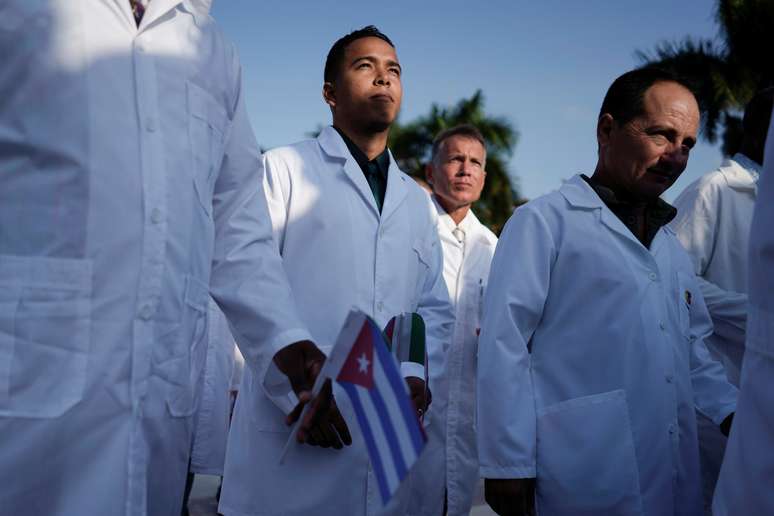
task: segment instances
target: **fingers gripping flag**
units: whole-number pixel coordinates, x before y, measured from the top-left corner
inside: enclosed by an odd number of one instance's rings
[[[410,399],[407,386],[399,371],[396,360],[388,349],[381,331],[371,319],[366,317],[354,342],[336,378],[350,399],[368,451],[383,503],[387,504],[419,456],[427,440]]]

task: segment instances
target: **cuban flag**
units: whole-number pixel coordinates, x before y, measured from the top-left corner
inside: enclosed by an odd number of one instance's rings
[[[382,333],[371,318],[364,317],[358,334],[337,375],[336,379],[350,399],[367,448],[379,489],[382,501],[385,506],[420,455],[426,443],[427,438],[409,396],[408,388],[400,373],[396,360],[388,349]]]

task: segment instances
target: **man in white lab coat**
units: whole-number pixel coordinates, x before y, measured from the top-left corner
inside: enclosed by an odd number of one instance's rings
[[[739,153],[724,161],[719,169],[709,173],[690,184],[674,202],[678,212],[670,225],[691,257],[701,290],[714,325],[714,332],[706,340],[707,346],[713,356],[723,364],[728,378],[738,388],[744,347],[745,327],[747,316],[747,298],[749,231],[756,199],[757,187],[774,95],[774,87],[756,94],[746,107],[743,120],[743,139]],[[699,413],[698,423],[705,509],[709,513],[715,484],[721,465],[726,439],[712,422]]]
[[[763,162],[763,171],[750,234],[749,277],[749,315],[746,330],[746,343],[741,376],[738,412],[728,443],[715,493],[713,512],[716,516],[755,515],[774,514],[774,494],[771,489],[771,480],[774,476],[774,235],[774,225],[774,123],[770,123]]]
[[[659,197],[684,170],[699,127],[699,110],[693,94],[670,74],[654,68],[628,72],[614,81],[603,102],[597,126],[598,162],[592,177],[575,176],[555,191],[518,208],[504,229],[495,252],[484,304],[478,371],[479,456],[488,503],[501,514],[530,514],[535,493],[540,515],[700,515],[702,510],[695,413],[696,409],[727,430],[735,407],[736,389],[726,381],[721,365],[712,359],[703,342],[712,326],[688,256],[667,224],[676,211]]]
[[[261,187],[260,155],[249,124],[241,88],[241,69],[234,50],[210,18],[208,0],[153,0],[133,9],[130,0],[11,2],[3,2],[0,30],[2,117],[0,121],[0,474],[0,513],[19,515],[179,515],[188,464],[198,382],[205,353],[206,317],[211,292],[227,316],[255,376],[262,379],[269,367],[292,373],[295,386],[310,385],[323,355],[308,339],[310,335],[298,314],[272,238],[270,219]],[[275,366],[271,361],[279,349],[282,354]]]
[[[460,125],[438,133],[433,143],[431,160],[426,169],[426,178],[433,191],[431,199],[439,218],[438,230],[444,257],[444,279],[455,310],[454,333],[446,353],[446,384],[443,391],[434,388],[434,400],[445,397],[446,413],[442,425],[429,425],[427,431],[431,438],[417,468],[412,487],[411,514],[439,515],[443,513],[445,491],[447,512],[450,516],[469,515],[476,485],[479,478],[475,426],[476,358],[482,299],[497,240],[495,235],[479,221],[470,206],[479,199],[485,182],[486,149],[484,139],[479,130],[471,125]]]
[[[436,229],[437,217],[428,204],[426,193],[398,168],[386,145],[389,129],[398,112],[402,98],[401,69],[393,44],[374,27],[365,27],[342,38],[333,45],[326,61],[323,97],[333,113],[333,126],[324,128],[317,138],[269,151],[264,157],[266,191],[277,244],[304,321],[324,350],[333,345],[349,311],[354,307],[373,317],[382,328],[394,314],[417,311],[425,320],[432,386],[442,373],[442,352],[451,333],[453,317],[442,273],[442,253]],[[229,439],[220,511],[227,516],[262,515],[340,515],[404,514],[408,490],[405,482],[384,512],[363,440],[358,428],[350,426],[352,445],[341,449],[294,445],[281,466],[278,461],[290,433],[284,419],[295,402],[285,382],[263,392],[253,386],[257,379],[248,367],[238,396]],[[424,409],[424,366],[403,363],[418,410]],[[348,423],[355,422],[348,398],[334,385],[335,400]],[[434,401],[425,417],[434,419],[436,405]]]

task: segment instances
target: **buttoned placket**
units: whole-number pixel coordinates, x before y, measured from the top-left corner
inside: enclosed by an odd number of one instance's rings
[[[676,359],[675,355],[677,351],[672,341],[675,337],[672,333],[670,324],[674,325],[669,316],[671,308],[669,304],[675,302],[671,300],[672,289],[668,282],[664,282],[656,261],[652,259],[651,272],[648,273],[648,279],[653,285],[662,301],[662,314],[657,324],[657,332],[662,338],[666,347],[671,352],[664,354],[669,363],[663,364],[664,381],[670,396],[671,406],[671,419],[665,430],[668,434],[672,464],[672,482],[675,487],[678,480],[678,470],[676,465],[679,461],[680,453],[679,440],[680,442],[678,416],[678,382],[675,382],[674,375]],[[655,238],[651,246],[655,246]],[[679,319],[677,323],[679,329]]]

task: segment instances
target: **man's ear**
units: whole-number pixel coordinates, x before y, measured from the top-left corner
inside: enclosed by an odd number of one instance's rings
[[[433,182],[432,174],[433,170],[432,160],[425,165],[425,179],[427,183],[431,186],[432,186]]]
[[[599,147],[605,146],[609,143],[612,131],[616,122],[609,113],[604,113],[599,117],[597,127],[597,138]]]
[[[329,82],[324,82],[322,92],[325,103],[329,105],[331,108],[335,108],[336,102],[333,83]]]

